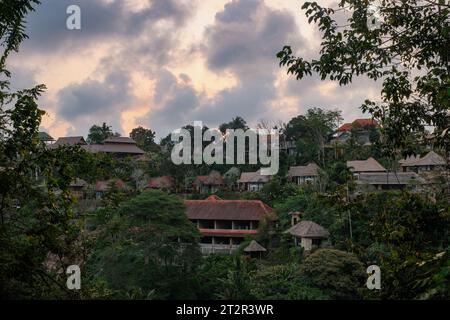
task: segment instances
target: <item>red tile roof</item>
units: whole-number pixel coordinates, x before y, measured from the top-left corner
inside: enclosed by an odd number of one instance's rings
[[[98,191],[104,191],[108,190],[111,184],[115,183],[115,186],[120,189],[122,189],[125,187],[125,183],[120,179],[111,179],[107,181],[97,181],[95,186],[95,190]]]
[[[149,178],[147,185],[148,188],[171,188],[173,185],[173,178],[170,176],[161,176],[159,177],[153,177]]]
[[[225,182],[222,176],[219,172],[215,171],[210,171],[212,172],[208,175],[202,176],[197,176],[194,182],[195,184],[199,185],[223,185],[226,183]]]
[[[211,196],[204,200],[185,200],[188,218],[192,220],[200,219],[201,220],[244,220],[259,221],[267,214],[271,213],[274,210],[259,200],[223,200],[216,196]]]
[[[378,125],[378,123],[376,120],[369,118],[365,118],[367,119],[357,119],[351,123],[345,123],[338,128],[337,131],[340,132],[344,132],[350,129],[351,129],[354,124],[359,124],[357,125],[364,127],[362,126],[374,125]]]

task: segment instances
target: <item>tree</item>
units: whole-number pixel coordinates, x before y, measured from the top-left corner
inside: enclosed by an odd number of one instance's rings
[[[225,133],[227,129],[235,130],[237,129],[241,129],[245,131],[248,129],[247,123],[246,122],[242,117],[238,116],[236,117],[234,117],[231,122],[221,124],[219,127],[219,130],[223,133]]]
[[[89,133],[87,138],[87,142],[90,144],[103,144],[104,140],[108,139],[107,138],[120,136],[120,134],[118,133],[114,133],[112,130],[111,126],[108,126],[104,121],[101,126],[95,125],[94,125],[89,129]]]
[[[294,55],[290,46],[285,46],[277,55],[281,66],[287,66],[288,72],[301,79],[316,72],[323,79],[338,81],[340,85],[347,85],[357,76],[364,75],[374,80],[382,80],[381,103],[366,100],[362,107],[362,111],[367,111],[380,122],[385,154],[390,155],[399,148],[403,150],[407,148],[405,137],[412,132],[420,132],[425,134],[426,125],[434,127],[434,144],[443,148],[449,153],[450,121],[450,47],[450,3],[444,0],[430,1],[415,0],[401,1],[387,0],[382,2],[379,12],[381,19],[377,28],[369,28],[373,21],[367,12],[369,2],[356,0],[340,0],[337,8],[322,7],[316,2],[305,2],[302,7],[305,11],[308,21],[316,23],[322,33],[321,53],[320,57],[309,61]],[[337,23],[337,15],[347,11],[347,23]]]
[[[287,140],[297,141],[297,147],[301,162],[306,163],[312,161],[316,161],[324,165],[325,163],[325,144],[328,140],[328,136],[337,128],[338,123],[342,120],[341,111],[337,110],[325,110],[318,108],[312,108],[314,109],[309,109],[305,115],[300,115],[290,120],[286,126],[284,133]]]
[[[298,265],[294,264],[283,265],[267,266],[261,265],[258,270],[252,273],[251,276],[250,287],[251,293],[256,299],[261,300],[267,299],[272,300],[321,300],[330,298],[326,294],[316,288],[310,287],[304,283],[302,281],[299,275]]]
[[[358,298],[358,289],[363,286],[365,275],[364,269],[362,264],[355,255],[346,252],[333,249],[319,249],[308,256],[300,267],[300,275],[307,283],[322,290],[325,294],[329,294],[332,299],[353,299]]]
[[[46,86],[40,85],[30,89],[13,92],[9,89],[11,74],[6,68],[6,60],[11,52],[18,51],[20,43],[26,38],[24,22],[25,16],[41,2],[34,0],[22,1],[6,0],[0,3],[0,45],[2,49],[0,60],[0,113],[0,295],[3,299],[38,298],[59,298],[71,296],[65,286],[65,274],[61,274],[77,254],[76,240],[79,239],[79,228],[73,223],[72,200],[68,187],[76,170],[73,160],[81,154],[78,148],[61,147],[55,150],[48,150],[39,143],[38,132],[44,111],[39,109],[37,101]]]
[[[155,298],[180,299],[195,298],[195,289],[197,285],[195,271],[200,262],[201,256],[197,242],[199,235],[195,225],[188,220],[182,199],[157,190],[147,190],[141,194],[121,204],[118,209],[113,209],[109,221],[103,226],[99,226],[100,236],[96,240],[96,246],[93,251],[86,266],[90,285],[94,285],[97,281],[105,281],[108,289],[117,291],[117,298],[127,298],[127,293],[138,290],[146,295],[152,291]]]
[[[157,151],[158,149],[158,145],[154,142],[155,136],[155,132],[154,132],[150,129],[148,129],[144,128],[140,126],[136,128],[135,128],[131,131],[130,136],[134,141],[136,141],[138,147],[145,151]]]

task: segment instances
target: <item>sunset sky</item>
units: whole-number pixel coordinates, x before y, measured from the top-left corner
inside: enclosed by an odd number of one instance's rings
[[[90,125],[105,122],[127,137],[132,128],[141,125],[156,130],[158,137],[163,137],[175,129],[195,121],[202,121],[210,127],[229,121],[235,116],[241,116],[252,126],[260,120],[286,121],[312,107],[340,108],[346,121],[362,116],[359,107],[366,98],[378,100],[379,96],[379,85],[363,77],[348,87],[339,87],[335,82],[321,81],[316,77],[298,81],[279,66],[276,54],[285,44],[289,44],[301,55],[308,58],[317,57],[320,41],[319,31],[308,24],[301,8],[303,1],[280,0],[44,0],[28,17],[27,32],[30,38],[23,43],[18,54],[13,55],[9,61],[9,68],[13,73],[13,88],[18,89],[42,83],[49,88],[40,100],[41,107],[47,112],[41,128],[55,137],[69,135],[87,135]],[[73,3],[81,7],[81,30],[67,30],[66,25],[66,8]]]

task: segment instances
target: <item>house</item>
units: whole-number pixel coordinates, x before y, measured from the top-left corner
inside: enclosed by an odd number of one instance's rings
[[[351,123],[345,123],[339,127],[336,131],[339,132],[346,132],[353,128],[358,127],[377,126],[378,126],[378,122],[375,120],[371,118],[365,118],[361,119],[357,119],[355,120]]]
[[[97,181],[95,185],[95,194],[97,199],[101,199],[107,191],[108,191],[112,188],[116,188],[119,190],[125,190],[126,188],[126,184],[120,179],[108,179],[110,180],[102,181]]]
[[[225,184],[225,182],[221,174],[218,171],[212,170],[209,175],[201,176],[197,176],[194,181],[193,185],[195,190],[200,193],[215,193],[219,191]]]
[[[265,217],[269,217],[274,210],[259,200],[225,200],[213,195],[204,200],[185,200],[185,203],[189,220],[196,224],[201,234],[200,246],[203,253],[229,253],[236,249],[246,236],[257,234],[260,221]]]
[[[345,142],[352,137],[359,143],[363,145],[371,145],[370,136],[370,128],[377,127],[379,123],[375,120],[370,118],[365,118],[361,119],[357,119],[351,123],[345,123],[338,128],[332,136],[334,142]]]
[[[407,186],[412,186],[424,184],[427,181],[414,172],[391,172],[387,173],[379,172],[373,172],[371,173],[363,173],[359,174],[357,182],[359,186],[365,185],[369,185],[373,187],[377,190],[404,189]]]
[[[298,185],[306,183],[311,183],[317,180],[318,178],[320,168],[314,163],[311,163],[305,166],[293,166],[289,168],[288,175],[289,180],[290,180],[298,184]]]
[[[174,186],[174,182],[172,177],[170,176],[162,176],[158,177],[152,177],[148,179],[147,188],[153,189],[172,190]]]
[[[48,146],[53,149],[62,146],[75,146],[79,145],[81,146],[85,146],[88,144],[87,143],[84,138],[85,137],[79,136],[72,136],[68,137],[61,137],[56,140],[56,142]]]
[[[261,173],[259,169],[258,171],[254,172],[242,172],[241,175],[240,179],[237,181],[239,186],[240,191],[241,190],[245,190],[250,192],[259,191],[263,188],[265,184],[269,182],[271,178],[271,176],[267,175],[261,175]]]
[[[291,234],[294,238],[295,245],[303,247],[305,251],[309,251],[315,248],[318,248],[322,246],[324,240],[329,237],[329,232],[324,228],[316,223],[312,221],[302,220],[284,232]]]
[[[41,143],[45,145],[50,145],[55,141],[53,137],[51,137],[48,133],[44,132],[38,132],[38,138]]]
[[[401,166],[403,172],[414,172],[418,173],[430,171],[439,171],[444,170],[447,165],[445,159],[434,151],[431,151],[422,157],[418,156],[420,155],[414,156],[410,156],[405,159],[400,160],[399,163]]]
[[[371,157],[366,160],[357,160],[347,161],[347,166],[353,174],[357,176],[358,175],[362,173],[387,172],[386,171],[386,170],[378,161]]]
[[[76,179],[72,181],[69,185],[69,189],[74,197],[78,200],[81,200],[85,198],[86,196],[86,190],[88,186],[88,183],[82,179],[76,178]]]
[[[140,156],[146,153],[138,147],[137,148],[136,142],[132,139],[128,137],[111,137],[104,140],[103,144],[99,144],[85,145],[83,148],[89,152],[96,153],[100,152],[113,154],[117,156]]]

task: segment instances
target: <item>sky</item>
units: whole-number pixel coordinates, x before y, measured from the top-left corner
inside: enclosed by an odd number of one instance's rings
[[[303,1],[285,0],[43,0],[36,10],[28,15],[26,31],[29,37],[21,46],[19,53],[12,56],[7,64],[13,75],[13,89],[20,89],[43,83],[48,87],[38,103],[46,111],[41,128],[54,137],[80,135],[86,136],[91,125],[105,122],[112,126],[113,130],[127,137],[133,128],[141,126],[153,129],[160,138],[185,125],[199,120],[209,127],[215,127],[237,116],[243,117],[251,127],[262,120],[286,122],[310,108],[340,109],[345,120],[350,121],[363,116],[359,108],[366,98],[379,100],[379,84],[365,78],[359,78],[350,85],[343,88],[333,81],[322,81],[316,76],[299,80],[286,74],[286,69],[279,67],[276,54],[285,45],[291,45],[297,55],[307,58],[318,57],[321,35],[315,26],[308,24],[301,7]],[[69,5],[78,5],[81,10],[81,30],[68,30],[66,26],[67,15],[66,10]]]

